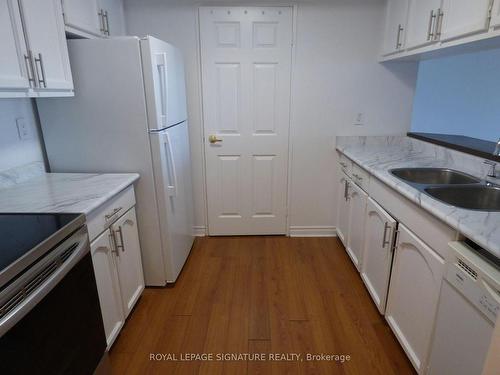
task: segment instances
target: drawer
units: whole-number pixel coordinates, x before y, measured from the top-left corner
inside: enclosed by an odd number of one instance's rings
[[[350,177],[351,177],[352,171],[352,164],[353,164],[351,160],[347,158],[344,154],[339,153],[339,164],[342,171]]]
[[[352,163],[352,178],[354,182],[364,190],[367,191],[368,189],[370,178],[370,174],[358,165],[354,163]]]
[[[87,224],[89,235],[91,241],[108,228],[111,224],[128,211],[131,207],[135,206],[135,194],[133,184],[113,197],[102,205],[87,215]]]

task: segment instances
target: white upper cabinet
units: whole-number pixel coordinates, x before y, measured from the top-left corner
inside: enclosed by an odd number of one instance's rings
[[[122,0],[100,0],[100,4],[102,11],[104,15],[104,24],[106,32],[108,36],[121,36],[126,35],[125,18],[124,13],[123,4]]]
[[[441,0],[413,0],[410,4],[408,20],[408,28],[406,38],[406,48],[415,48],[431,44],[439,40],[440,28],[442,25],[443,13],[441,7]]]
[[[434,324],[440,288],[445,269],[444,259],[420,240],[404,226],[399,224],[399,236],[393,263],[386,312],[386,318],[393,331],[419,374],[425,373],[426,366]]]
[[[64,19],[66,26],[85,32],[96,35],[101,35],[103,31],[103,25],[98,0],[63,0],[62,2],[64,13]]]
[[[500,28],[500,0],[494,0],[493,6],[492,7],[491,22],[491,26],[495,28]]]
[[[22,13],[24,18],[25,34],[27,37],[28,46],[32,56],[32,65],[36,82],[37,89],[42,92],[46,90],[72,90],[73,86],[63,21],[61,5],[58,0],[21,0],[20,2]]]
[[[64,17],[67,31],[73,34],[84,37],[90,37],[97,36],[104,37],[125,35],[125,27],[123,5],[122,0],[63,0]]]
[[[453,39],[465,36],[488,31],[489,23],[489,15],[491,8],[492,0],[443,0],[443,9],[441,37],[441,41]]]
[[[27,70],[29,65],[27,48],[24,38],[19,10],[18,4],[16,0],[2,0],[0,3],[0,34],[1,38],[0,55],[0,89],[29,89],[28,72]],[[2,97],[2,92],[0,91],[0,97]]]
[[[408,16],[409,0],[389,0],[387,4],[385,37],[384,40],[383,54],[390,54],[399,51],[405,47],[406,29]]]

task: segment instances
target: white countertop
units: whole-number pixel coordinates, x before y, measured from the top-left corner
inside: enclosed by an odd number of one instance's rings
[[[56,212],[71,213],[82,213],[87,214],[100,206],[112,197],[139,179],[140,175],[135,173],[125,174],[98,174],[76,173],[45,173],[9,187],[0,189],[0,212],[19,213],[23,212],[42,213],[52,213]]]
[[[464,209],[445,204],[423,193],[389,173],[389,169],[407,167],[446,167],[465,172],[480,177],[484,172],[481,159],[453,151],[438,149],[439,146],[419,144],[417,140],[410,140],[406,137],[377,137],[376,141],[371,141],[366,137],[360,137],[360,142],[356,142],[352,137],[346,138],[347,141],[337,139],[337,150],[345,155],[374,176],[404,196],[484,248],[500,259],[500,212],[489,212]]]

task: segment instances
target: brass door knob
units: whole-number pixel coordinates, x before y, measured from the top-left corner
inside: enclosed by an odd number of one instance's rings
[[[214,144],[218,142],[222,142],[224,140],[220,139],[219,139],[215,136],[217,135],[210,135],[208,139],[211,144]]]

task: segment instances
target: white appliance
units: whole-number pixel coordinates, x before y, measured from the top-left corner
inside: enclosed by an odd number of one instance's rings
[[[179,50],[167,43],[149,36],[142,39],[135,37],[68,41],[71,64],[75,87],[75,98],[37,101],[43,131],[43,135],[52,172],[138,172],[141,176],[136,188],[137,202],[137,212],[146,285],[162,286],[168,283],[175,282],[189,254],[193,241],[193,213],[190,158],[183,61]]]
[[[451,374],[456,375],[480,375],[482,371],[490,345],[495,323],[500,312],[500,271],[482,258],[470,247],[464,242],[457,241],[450,243],[453,253],[452,261],[448,264],[446,278],[442,284],[428,374],[433,375]]]

